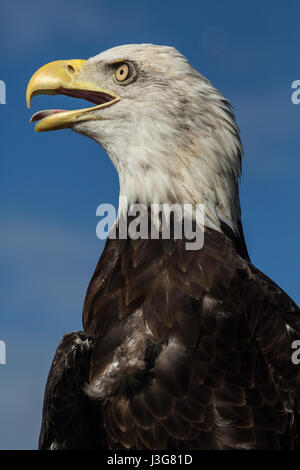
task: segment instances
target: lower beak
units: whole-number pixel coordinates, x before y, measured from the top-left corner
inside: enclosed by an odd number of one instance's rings
[[[40,132],[61,129],[70,127],[75,123],[90,120],[99,119],[99,116],[96,117],[94,111],[112,105],[121,99],[112,92],[97,86],[90,82],[83,81],[78,78],[86,62],[85,60],[79,60],[61,60],[52,62],[45,65],[36,71],[30,80],[27,88],[26,97],[28,109],[30,106],[32,97],[39,94],[61,94],[85,99],[97,105],[95,106],[82,109],[69,111],[63,110],[52,110],[40,111],[32,116],[31,121],[40,121],[35,125],[35,130]]]

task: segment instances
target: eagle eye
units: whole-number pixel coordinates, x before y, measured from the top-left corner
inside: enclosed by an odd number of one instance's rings
[[[120,84],[125,84],[123,85],[130,83],[135,76],[135,71],[131,64],[124,62],[125,63],[118,64],[116,68],[115,67],[114,76],[116,81]]]

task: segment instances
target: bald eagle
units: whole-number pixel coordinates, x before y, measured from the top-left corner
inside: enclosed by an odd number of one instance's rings
[[[36,94],[61,94],[88,100],[93,106],[76,110],[43,110],[32,115],[38,132],[69,128],[98,142],[109,155],[119,174],[120,193],[128,201],[119,205],[116,228],[131,204],[140,203],[148,209],[153,204],[203,204],[205,208],[203,247],[187,251],[185,237],[131,238],[109,237],[88,288],[83,309],[83,330],[64,335],[57,349],[46,384],[39,449],[173,449],[292,449],[298,447],[300,370],[292,358],[294,343],[300,336],[300,317],[298,307],[280,288],[250,262],[243,234],[239,197],[242,147],[233,112],[228,100],[174,48],[146,44],[115,47],[87,60],[59,60],[43,66],[32,76],[27,89],[27,104]],[[189,214],[195,226],[197,221],[193,212]]]

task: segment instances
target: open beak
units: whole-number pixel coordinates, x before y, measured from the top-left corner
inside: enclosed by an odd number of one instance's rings
[[[78,76],[86,61],[74,59],[76,60],[60,60],[48,63],[36,71],[29,81],[26,94],[27,107],[30,108],[31,101],[32,97],[38,94],[60,94],[85,99],[97,105],[95,106],[82,109],[69,111],[56,109],[40,111],[34,114],[31,118],[31,122],[38,121],[34,129],[39,132],[68,128],[74,123],[88,120],[99,119],[99,117],[94,116],[94,111],[111,105],[121,100],[117,95],[100,87],[96,86],[92,83],[79,80]]]

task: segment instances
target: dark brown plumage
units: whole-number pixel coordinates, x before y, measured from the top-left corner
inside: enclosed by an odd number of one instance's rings
[[[293,340],[300,337],[299,309],[280,288],[251,264],[245,252],[243,257],[237,252],[237,241],[213,230],[206,230],[203,250],[185,251],[185,240],[108,240],[88,289],[84,306],[83,319],[85,332],[65,336],[57,351],[50,373],[46,390],[40,448],[80,448],[89,447],[109,449],[292,449],[298,446],[299,367],[291,362]],[[124,346],[129,331],[132,338],[142,335],[143,348],[135,351],[143,367],[124,368],[121,361],[112,382],[103,378],[117,351],[126,356],[129,350]],[[96,401],[83,393],[84,382],[105,387]],[[76,335],[83,339],[86,347],[76,346]],[[96,388],[86,390],[91,397]],[[142,312],[133,319],[134,312]],[[86,437],[80,440],[80,433]]]

